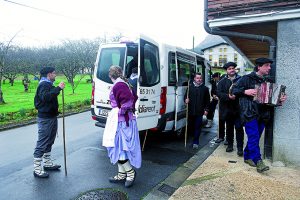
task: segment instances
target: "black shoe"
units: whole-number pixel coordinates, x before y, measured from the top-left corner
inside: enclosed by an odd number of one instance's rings
[[[58,169],[62,166],[60,165],[55,164],[51,166],[43,166],[44,170],[52,171],[56,170],[60,170]]]
[[[125,183],[125,187],[128,188],[132,186],[133,186],[136,176],[136,172],[133,168],[132,170],[134,171],[134,176],[132,180],[128,180],[126,179]]]
[[[216,143],[220,143],[224,141],[224,139],[220,138],[219,138],[214,142]]]
[[[109,177],[109,182],[114,183],[124,183],[126,180],[126,173],[124,173],[118,172],[118,175],[117,175],[113,177]],[[121,178],[117,176],[120,175],[124,177],[125,178]]]
[[[49,174],[48,173],[43,171],[43,172],[39,174],[34,171],[33,172],[34,177],[43,178],[48,178],[49,176]]]
[[[242,155],[243,157],[243,150],[242,149],[238,149],[237,154],[237,155],[241,157]]]
[[[226,140],[225,139],[224,145],[228,145],[228,141]]]
[[[226,152],[232,152],[233,151],[233,147],[229,145],[228,146],[226,149]]]

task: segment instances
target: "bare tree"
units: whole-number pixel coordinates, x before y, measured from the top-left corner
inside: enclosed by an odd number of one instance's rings
[[[13,40],[20,31],[18,32],[7,42],[0,42],[0,104],[1,104],[5,103],[3,95],[2,86],[2,81],[4,70],[5,65],[5,61],[8,51],[11,46],[11,44]]]

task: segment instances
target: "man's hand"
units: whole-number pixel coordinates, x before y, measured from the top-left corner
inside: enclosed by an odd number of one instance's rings
[[[235,100],[236,96],[234,95],[229,94],[229,98],[232,100]]]
[[[282,105],[287,99],[287,95],[283,94],[282,94],[280,98],[279,105]]]
[[[65,83],[64,82],[60,82],[59,85],[60,88],[63,89],[65,88]]]
[[[257,94],[257,90],[255,89],[247,89],[249,90],[245,90],[244,93],[245,94],[249,96],[255,96]]]
[[[189,102],[189,98],[187,98],[186,100],[185,98],[185,103],[188,104]]]
[[[218,97],[215,95],[213,95],[213,99],[218,100]]]
[[[208,115],[208,111],[205,111],[204,114],[206,117]]]

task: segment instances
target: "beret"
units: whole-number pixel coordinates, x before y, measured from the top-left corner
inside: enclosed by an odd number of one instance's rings
[[[212,78],[219,77],[222,75],[218,72],[217,72],[213,74],[212,73]]]
[[[56,70],[55,69],[54,67],[43,67],[40,71],[40,73],[42,77],[46,77],[48,73],[51,73]]]
[[[231,66],[235,67],[234,68],[238,65],[236,63],[232,62],[227,62],[229,63],[224,64],[223,68],[227,70],[227,68],[229,68]]]
[[[273,61],[270,59],[261,57],[262,58],[257,58],[255,61],[256,65],[260,65],[261,66],[265,64],[266,63],[271,63],[272,65]]]

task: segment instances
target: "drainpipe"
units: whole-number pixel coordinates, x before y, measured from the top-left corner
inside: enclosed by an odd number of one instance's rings
[[[218,29],[214,29],[210,28],[207,21],[208,21],[208,0],[204,0],[204,29],[205,29],[207,33],[214,35],[227,36],[232,37],[236,37],[263,42],[268,42],[269,44],[269,59],[273,60],[274,62],[272,66],[271,72],[271,76],[273,79],[275,82],[276,64],[275,60],[276,56],[275,54],[276,50],[276,43],[274,39],[272,37],[261,35],[252,34],[244,33],[229,31],[225,31]],[[270,123],[267,124],[265,131],[265,136],[264,153],[265,157],[270,158],[272,158],[273,135],[273,128],[274,118],[271,118]],[[271,110],[271,115],[274,116],[274,109]]]
[[[269,44],[269,59],[272,59],[274,62],[275,60],[276,43],[275,41],[272,37],[261,35],[259,35],[244,33],[229,31],[225,31],[218,29],[214,29],[210,28],[207,21],[208,21],[208,0],[204,0],[204,28],[207,33],[214,35],[226,36],[233,37],[246,38],[244,39],[254,40],[262,42],[268,42]]]

